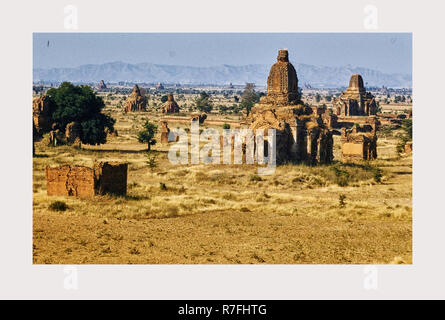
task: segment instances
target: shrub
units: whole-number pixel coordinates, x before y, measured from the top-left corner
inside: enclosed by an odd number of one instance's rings
[[[382,170],[379,168],[375,168],[374,171],[374,175],[373,177],[375,182],[380,183],[381,181],[382,175],[383,177]]]
[[[55,211],[64,211],[68,209],[68,207],[66,203],[62,201],[54,201],[49,205],[49,209]]]
[[[135,247],[134,247],[130,250],[130,254],[135,255],[139,255],[140,253],[140,251]]]
[[[254,182],[258,182],[263,180],[262,179],[260,176],[256,175],[251,175],[250,177],[250,181]]]
[[[165,183],[160,182],[160,190],[164,190],[163,191],[167,190],[167,187]]]
[[[344,194],[340,194],[339,197],[339,205],[341,208],[345,207],[346,203],[345,201],[346,197],[346,195]]]
[[[348,185],[349,175],[350,174],[346,171],[341,169],[336,166],[333,166],[331,167],[335,174],[335,182],[338,186],[343,187]]]
[[[151,156],[150,153],[147,153],[147,161],[146,161],[148,165],[152,172],[157,166],[157,159],[156,155]]]
[[[230,125],[226,123],[224,123],[222,127],[224,129],[230,129]]]

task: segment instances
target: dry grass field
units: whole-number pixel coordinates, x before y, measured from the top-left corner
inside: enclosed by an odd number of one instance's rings
[[[45,138],[37,144],[33,167],[33,262],[37,264],[316,264],[361,264],[412,263],[412,156],[396,154],[397,131],[378,138],[379,159],[371,162],[345,165],[340,162],[340,138],[335,135],[335,164],[314,167],[290,164],[277,167],[275,175],[257,177],[255,165],[171,165],[167,158],[168,146],[159,144],[147,155],[146,146],[137,142],[136,134],[145,119],[158,123],[159,115],[154,111],[144,113],[124,114],[113,104],[108,103],[107,111],[117,119],[118,137],[109,137],[107,144],[99,146],[84,146],[80,150],[68,146],[48,147]],[[127,197],[98,196],[90,199],[47,197],[44,169],[48,165],[75,164],[91,166],[94,160],[120,160],[129,162]],[[68,208],[63,211],[51,210],[50,205],[56,200],[65,202]],[[156,157],[156,166],[151,168],[147,163],[148,157]],[[375,175],[382,173],[381,182]]]

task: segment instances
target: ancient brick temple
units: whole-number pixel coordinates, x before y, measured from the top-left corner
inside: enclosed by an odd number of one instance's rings
[[[146,111],[147,101],[146,97],[141,94],[141,91],[137,84],[133,88],[132,92],[126,101],[124,110],[126,111],[124,112],[137,112]]]
[[[306,106],[300,101],[301,97],[298,88],[298,79],[294,66],[289,62],[287,50],[279,50],[277,61],[271,68],[267,83],[267,96],[261,98],[259,103],[253,106],[245,121],[255,133],[257,129],[265,129],[265,135],[268,129],[276,129],[276,158],[278,164],[288,161],[305,161],[311,163],[329,163],[333,158],[333,143],[332,134],[319,114],[313,113],[312,108]]]
[[[178,113],[179,111],[179,107],[175,100],[174,99],[173,94],[169,93],[171,94],[168,94],[168,99],[164,104],[162,107],[161,112],[164,113]]]
[[[107,89],[107,87],[104,81],[105,80],[100,80],[100,81],[96,88],[99,90],[103,90]]]
[[[271,67],[267,82],[267,96],[262,99],[264,103],[287,105],[292,105],[300,103],[300,95],[298,89],[298,80],[295,68],[293,66],[289,61],[288,56],[288,50],[279,50],[277,60],[277,62]]]
[[[362,77],[358,74],[352,75],[349,83],[349,87],[341,94],[339,98],[335,99],[333,103],[334,108],[338,116],[364,116],[375,115],[377,111],[377,108],[374,96],[371,93],[367,92],[364,86]]]
[[[376,133],[380,122],[374,117],[369,120],[369,124],[360,126],[361,125],[356,125],[351,129],[342,128],[341,138],[342,148],[342,160],[346,162],[357,160],[371,160],[377,158],[377,137]]]

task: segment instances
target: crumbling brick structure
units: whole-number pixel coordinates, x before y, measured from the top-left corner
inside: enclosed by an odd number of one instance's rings
[[[141,94],[141,91],[138,85],[134,85],[132,92],[126,101],[124,111],[127,112],[138,112],[145,111],[146,109],[147,104],[147,100],[145,96]]]
[[[95,188],[96,194],[101,194],[99,195],[108,194],[125,195],[127,190],[127,179],[128,165],[127,163],[113,162],[95,162],[93,168],[94,172],[95,184]]]
[[[413,145],[412,140],[411,142],[407,142],[404,147],[404,152],[407,153],[412,153],[413,149]]]
[[[191,114],[189,119],[192,121],[199,121],[199,124],[203,124],[206,119],[207,119],[207,115],[204,113],[201,114],[197,113],[193,113],[195,114]]]
[[[333,105],[337,115],[342,116],[364,116],[375,115],[377,111],[377,107],[374,96],[370,92],[366,92],[361,75],[357,74],[351,75],[349,86],[340,96],[340,97],[334,100]]]
[[[55,107],[50,98],[46,95],[42,95],[33,99],[33,119],[34,125],[38,134],[41,134],[50,131],[52,124],[51,114],[54,108]]]
[[[370,132],[368,127],[355,126],[351,129],[342,128],[341,140],[342,146],[342,160],[346,162],[350,161],[359,160],[371,160],[377,158],[377,142],[376,127],[372,128]]]
[[[170,129],[168,128],[168,124],[167,121],[161,121],[161,143],[165,144],[169,142],[169,138],[168,140]]]
[[[169,93],[171,94],[168,94],[168,99],[164,104],[161,110],[162,113],[178,113],[179,111],[180,110],[178,105],[174,99],[173,94]]]
[[[299,104],[301,96],[298,90],[298,80],[295,68],[293,66],[289,61],[288,56],[288,50],[279,50],[277,60],[277,62],[271,67],[267,81],[267,96],[262,99],[264,104],[268,103],[282,105]]]
[[[66,143],[69,145],[76,144],[80,144],[81,127],[78,123],[74,122],[71,122],[66,125],[65,134]]]
[[[87,197],[91,197],[95,195],[95,184],[93,172],[91,168],[80,166],[70,166],[55,167],[46,167],[47,194],[50,196],[66,196]]]
[[[268,129],[276,129],[276,160],[278,164],[288,161],[298,162],[305,161],[312,164],[319,163],[330,163],[333,158],[333,144],[332,133],[323,121],[321,110],[316,109],[316,114],[311,108],[304,105],[301,101],[301,97],[298,88],[298,81],[296,71],[289,61],[287,50],[279,50],[277,61],[271,68],[268,79],[267,96],[261,98],[259,103],[253,106],[246,118],[245,123],[255,132],[259,129],[264,129],[265,135]]]
[[[46,167],[47,194],[50,196],[74,196],[83,198],[98,195],[108,194],[125,195],[127,187],[127,178],[128,164],[115,162],[96,162],[92,168],[81,166],[71,166],[67,165],[58,167]]]
[[[338,124],[338,117],[336,114],[326,111],[321,116],[326,126],[330,129],[337,128]]]
[[[104,81],[105,80],[100,80],[100,81],[96,88],[99,90],[103,90],[107,89],[107,87]]]

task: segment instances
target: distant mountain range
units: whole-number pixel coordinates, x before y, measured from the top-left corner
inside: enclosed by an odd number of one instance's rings
[[[265,85],[271,65],[249,65],[239,66],[225,65],[206,67],[199,67],[172,65],[162,65],[146,63],[132,64],[121,62],[113,62],[101,64],[90,64],[72,68],[33,69],[33,81],[58,82],[66,81],[77,82],[98,82],[102,79],[106,82],[117,82],[121,81],[153,83],[157,82],[168,83],[195,84],[243,84],[247,82],[252,82],[258,85]],[[412,84],[411,74],[387,74],[376,70],[353,66],[334,67],[318,66],[303,64],[294,64],[299,80],[299,86],[306,84],[316,87],[347,87],[352,74],[358,73],[362,75],[366,86],[406,87],[410,88]]]

